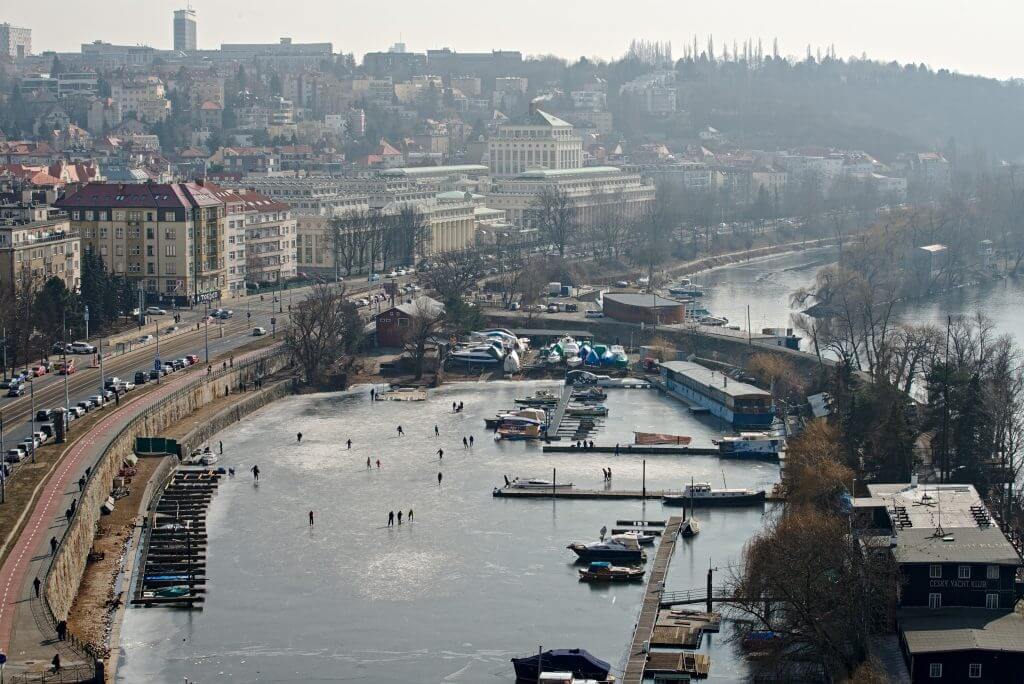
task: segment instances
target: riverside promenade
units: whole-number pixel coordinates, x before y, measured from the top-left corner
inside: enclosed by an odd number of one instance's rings
[[[80,496],[78,481],[101,457],[118,434],[134,419],[159,405],[176,392],[205,377],[205,366],[196,363],[192,371],[170,376],[157,387],[122,400],[119,406],[103,409],[107,414],[86,432],[70,441],[46,478],[41,484],[32,504],[23,514],[24,523],[19,532],[5,540],[2,549],[7,555],[0,572],[0,652],[7,656],[6,670],[9,674],[38,673],[49,667],[54,654],[60,654],[63,667],[84,672],[92,670],[92,659],[84,661],[81,651],[57,639],[52,618],[43,598],[36,598],[33,583],[35,578],[45,581],[52,560],[51,539],[56,538],[60,544],[69,525],[64,514],[72,500]],[[234,364],[240,364],[253,357],[267,353],[264,349],[239,356]]]

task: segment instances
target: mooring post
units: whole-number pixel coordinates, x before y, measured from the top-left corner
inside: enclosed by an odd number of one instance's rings
[[[707,612],[711,613],[713,609],[712,592],[712,574],[713,570],[710,566],[707,573],[707,597],[706,604]]]
[[[642,500],[646,500],[646,459],[642,459]]]
[[[553,468],[552,483],[552,495],[553,499],[555,497],[556,485],[556,470],[557,469]]]

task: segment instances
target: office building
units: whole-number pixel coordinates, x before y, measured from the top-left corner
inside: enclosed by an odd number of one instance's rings
[[[13,58],[23,58],[31,55],[31,29],[12,26],[10,23],[0,23],[0,56],[5,56]]]
[[[513,177],[532,169],[576,169],[582,166],[583,152],[581,139],[575,134],[573,126],[564,120],[537,109],[519,122],[502,124],[488,142],[488,153],[491,176],[495,178]]]
[[[173,21],[173,48],[176,51],[187,52],[194,52],[197,48],[197,31],[196,12],[190,8],[175,11]]]

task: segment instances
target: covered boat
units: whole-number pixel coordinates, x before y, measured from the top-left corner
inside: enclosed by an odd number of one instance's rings
[[[503,362],[503,369],[506,374],[517,374],[521,369],[521,363],[517,351],[513,348],[506,356]]]
[[[644,569],[640,567],[614,566],[607,561],[591,562],[588,567],[579,569],[579,581],[596,582],[607,582],[638,581],[644,578]]]
[[[575,416],[608,416],[608,408],[602,405],[570,404],[565,411],[566,415]]]
[[[634,431],[634,443],[638,445],[669,445],[688,446],[693,439],[689,436],[668,434],[664,433],[653,433]]]
[[[719,447],[720,458],[753,459],[777,460],[780,452],[784,450],[785,443],[784,438],[768,433],[746,432],[736,436],[726,436],[712,442]]]
[[[543,409],[535,408],[524,408],[513,413],[502,416],[497,427],[497,434],[503,439],[536,439],[541,437],[546,426],[547,415]]]
[[[549,650],[542,653],[524,657],[511,659],[515,669],[517,682],[536,682],[542,672],[548,671],[561,672],[571,672],[574,677],[602,681],[607,680],[611,668],[610,664],[594,656],[582,648]]]

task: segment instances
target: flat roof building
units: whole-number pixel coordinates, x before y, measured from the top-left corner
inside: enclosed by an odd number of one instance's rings
[[[667,298],[657,295],[637,293],[609,292],[603,296],[603,311],[605,316],[621,321],[633,323],[664,324],[682,323],[685,319],[685,302]]]
[[[190,7],[188,8],[175,11],[173,17],[173,48],[176,51],[187,52],[194,52],[197,48],[197,31],[196,12]]]

